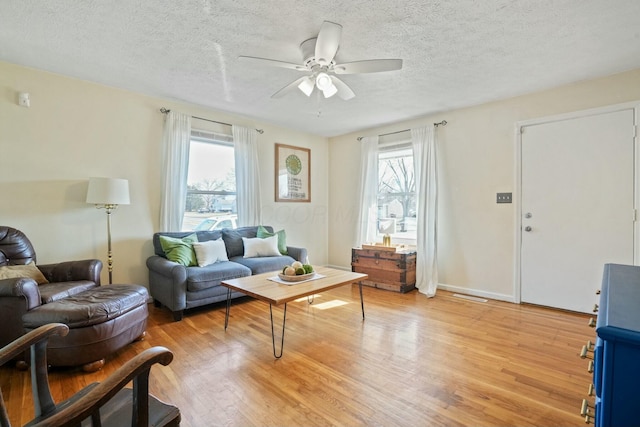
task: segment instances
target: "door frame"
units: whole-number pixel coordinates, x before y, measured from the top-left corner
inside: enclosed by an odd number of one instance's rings
[[[521,303],[521,293],[522,231],[522,134],[525,127],[609,113],[630,109],[634,111],[634,149],[634,164],[633,203],[634,211],[628,214],[634,215],[633,238],[633,255],[634,265],[640,265],[640,227],[638,215],[638,204],[640,200],[640,152],[638,138],[638,129],[640,121],[640,101],[635,101],[602,107],[520,121],[516,122],[514,131],[515,135],[515,183],[516,193],[513,198],[515,204],[514,215],[515,228],[514,233],[514,251],[515,257],[513,294],[515,303]]]

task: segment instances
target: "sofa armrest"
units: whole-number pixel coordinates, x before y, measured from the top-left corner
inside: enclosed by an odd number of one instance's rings
[[[10,278],[0,280],[0,298],[10,297],[13,298],[24,298],[26,303],[25,308],[27,311],[41,305],[41,298],[37,282],[35,280],[28,278]]]
[[[38,265],[38,269],[41,271],[48,281],[53,283],[86,280],[94,282],[100,286],[100,275],[102,268],[102,261],[95,259],[71,261],[54,264]]]
[[[296,260],[301,262],[303,263],[307,263],[307,250],[308,249],[299,247],[287,246],[287,251],[288,255]]]
[[[171,279],[176,282],[186,282],[187,276],[187,272],[186,267],[182,265],[159,256],[154,255],[148,258],[146,262],[148,269],[167,278]]]
[[[154,302],[158,302],[169,308],[174,314],[176,318],[176,312],[180,312],[186,308],[187,292],[187,267],[157,255],[153,255],[147,259],[146,263],[149,273],[149,290]]]

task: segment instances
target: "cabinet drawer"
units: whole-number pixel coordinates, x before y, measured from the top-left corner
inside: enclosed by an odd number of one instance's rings
[[[594,363],[593,382],[595,390],[595,394],[598,398],[601,396],[603,371],[602,358],[602,352],[603,342],[598,337],[594,351]]]
[[[362,282],[365,286],[370,286],[382,289],[395,291],[404,293],[414,289],[416,280],[415,269],[410,271],[394,271],[363,267],[363,266],[354,265],[351,269],[355,272],[362,273],[369,275],[368,279]]]
[[[407,261],[381,258],[357,257],[351,264],[363,268],[376,269],[388,271],[401,272],[410,269],[415,270],[415,259],[408,262]]]
[[[640,383],[640,310],[640,267],[636,266],[616,264],[605,264],[596,328],[597,339],[594,354],[595,419],[595,425],[599,427],[609,426],[624,427],[640,426],[640,420],[637,409],[639,401],[637,395],[637,390]]]
[[[352,248],[352,262],[364,262],[364,260],[383,260],[395,262],[398,264],[399,268],[404,268],[404,266],[412,263],[415,264],[416,256],[416,251],[405,251],[397,252],[379,251],[366,249]]]

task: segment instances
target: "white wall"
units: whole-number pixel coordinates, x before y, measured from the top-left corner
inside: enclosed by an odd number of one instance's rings
[[[327,183],[328,159],[327,139],[265,124],[247,118],[214,111],[192,105],[163,100],[45,72],[0,62],[0,224],[21,229],[32,241],[40,264],[76,259],[99,258],[105,265],[101,279],[106,283],[106,213],[84,203],[89,176],[106,176],[129,179],[132,204],[120,207],[112,216],[112,242],[114,254],[114,282],[147,284],[146,258],[153,253],[151,241],[153,232],[158,231],[161,177],[161,139],[164,117],[158,110],[163,107],[214,120],[265,129],[259,140],[260,171],[264,223],[286,231],[289,244],[307,247],[311,261],[319,265],[327,263],[328,188]],[[274,146],[275,142],[310,148],[312,162],[311,171],[312,203],[274,203]],[[27,109],[17,105],[19,90],[31,93],[31,107]],[[193,120],[193,127],[210,128],[209,123]]]
[[[161,140],[163,117],[157,110],[164,107],[215,120],[265,129],[260,138],[261,175],[264,223],[286,229],[290,244],[308,247],[312,264],[328,264],[349,268],[351,248],[355,238],[357,216],[359,148],[356,136],[388,133],[446,119],[450,124],[438,129],[440,156],[439,266],[441,282],[469,292],[505,299],[512,298],[514,258],[514,205],[495,204],[495,192],[515,192],[515,121],[631,101],[640,100],[640,70],[502,101],[425,117],[330,139],[314,136],[195,106],[147,96],[0,62],[0,217],[0,224],[22,229],[34,243],[40,263],[95,257],[106,263],[106,215],[84,202],[88,176],[110,176],[130,179],[132,204],[120,207],[113,215],[114,281],[147,284],[146,258],[152,253],[151,238],[159,223]],[[312,203],[274,203],[274,147],[275,142],[311,148],[312,168]],[[17,106],[17,92],[29,91],[33,102],[30,109]],[[207,123],[194,121],[194,127],[207,128]],[[106,283],[106,267],[102,279]]]
[[[518,197],[515,186],[515,125],[517,121],[632,101],[640,100],[640,69],[596,80],[568,85],[551,90],[399,123],[330,139],[329,160],[330,169],[329,264],[349,268],[351,248],[356,242],[359,165],[359,144],[355,137],[387,133],[447,120],[449,125],[437,128],[439,155],[439,225],[438,229],[440,282],[454,290],[506,300],[513,300],[515,246],[515,204],[496,204],[496,192],[514,192],[514,198]]]

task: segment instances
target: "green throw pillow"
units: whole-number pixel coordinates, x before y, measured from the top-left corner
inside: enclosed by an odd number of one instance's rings
[[[193,249],[192,243],[198,242],[197,236],[195,233],[181,238],[176,238],[165,236],[159,236],[160,243],[167,259],[185,266],[194,266],[198,265],[195,253]]]
[[[261,238],[267,238],[276,235],[278,236],[278,248],[279,252],[283,255],[288,255],[286,239],[286,234],[284,230],[281,230],[274,233],[269,232],[266,228],[259,224],[257,231],[256,237]]]

